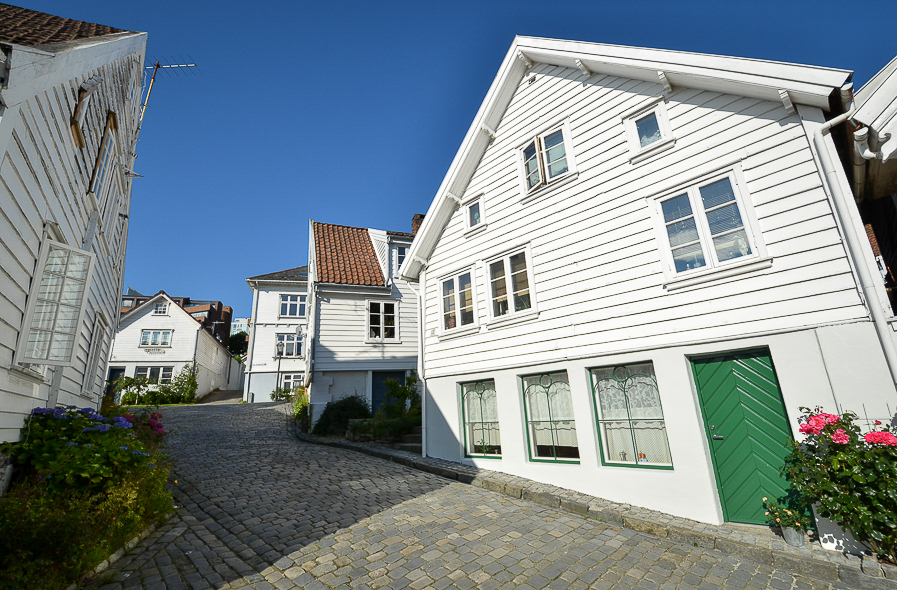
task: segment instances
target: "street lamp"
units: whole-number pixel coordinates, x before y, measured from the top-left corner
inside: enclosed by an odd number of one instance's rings
[[[278,361],[277,372],[277,376],[276,389],[280,388],[281,379],[280,374],[281,359],[283,355],[284,347],[284,342],[278,341],[276,345],[277,357]]]

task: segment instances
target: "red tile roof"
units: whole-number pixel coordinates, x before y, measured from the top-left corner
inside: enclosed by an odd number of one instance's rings
[[[41,12],[6,4],[0,4],[0,41],[29,46],[34,46],[100,36],[126,31],[108,26],[65,18]]]
[[[318,281],[326,283],[373,286],[385,286],[385,279],[367,229],[313,222]]]

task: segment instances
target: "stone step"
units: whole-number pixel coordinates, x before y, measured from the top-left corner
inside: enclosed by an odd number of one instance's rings
[[[400,443],[387,445],[391,448],[397,450],[409,452],[417,454],[421,454],[422,450],[422,444]]]
[[[402,442],[408,444],[418,444],[418,445],[422,444],[422,434],[408,434],[402,436]]]

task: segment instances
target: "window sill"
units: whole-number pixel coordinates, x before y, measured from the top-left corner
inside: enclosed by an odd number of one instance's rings
[[[673,279],[663,284],[667,291],[672,291],[692,286],[760,270],[768,269],[772,266],[773,260],[770,256],[765,258],[748,260],[737,264],[719,268],[714,268],[697,275]]]
[[[579,174],[577,171],[552,182],[532,192],[528,193],[521,198],[520,203],[524,205],[553,191],[553,190],[571,183],[577,179]]]
[[[469,237],[477,234],[485,230],[487,226],[487,222],[483,222],[475,226],[466,230],[463,235],[466,237]]]
[[[536,310],[522,314],[516,314],[512,316],[489,320],[486,325],[487,329],[493,329],[534,320],[539,317],[539,312]]]
[[[469,327],[438,333],[438,341],[449,340],[474,334],[480,332],[480,327],[478,324]]]
[[[675,138],[669,138],[656,143],[655,143],[635,153],[631,153],[630,158],[630,164],[635,164],[674,147],[676,140]]]
[[[391,340],[381,341],[365,340],[365,344],[402,344],[402,340]]]

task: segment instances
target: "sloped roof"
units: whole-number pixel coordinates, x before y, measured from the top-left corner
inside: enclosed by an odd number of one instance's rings
[[[307,281],[308,265],[298,267],[250,277],[246,280],[261,281]]]
[[[392,236],[399,237],[403,237],[411,239],[415,236],[411,233],[406,232],[390,231],[386,231],[387,235]]]
[[[491,131],[499,129],[502,118],[524,76],[537,63],[581,70],[583,82],[596,75],[617,76],[679,87],[707,90],[772,101],[781,101],[784,95],[792,104],[803,104],[830,111],[829,98],[851,79],[853,71],[764,60],[676,51],[564,40],[517,36],[511,45],[485,97],[430,206],[400,271],[404,278],[415,280],[435,248],[443,229],[454,213],[457,196],[463,196],[468,184],[489,144]]]
[[[70,41],[107,35],[127,31],[109,26],[65,18],[42,12],[5,4],[0,4],[0,41],[8,42],[26,46],[36,46],[53,43]]]
[[[861,123],[871,128],[879,135],[886,133],[891,133],[890,148],[886,151],[889,153],[897,149],[897,119],[897,56],[859,90],[855,94],[855,102],[857,106],[857,110],[851,118],[854,122]]]
[[[140,297],[145,296],[137,291],[130,287],[128,287],[126,292],[125,292],[124,296],[128,296],[131,297],[136,296]]]
[[[318,281],[325,283],[370,286],[385,286],[385,279],[368,230],[369,229],[313,222]]]

